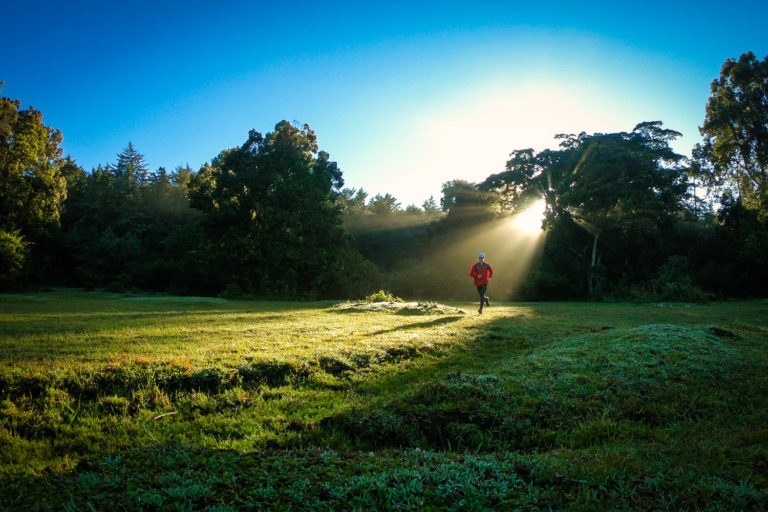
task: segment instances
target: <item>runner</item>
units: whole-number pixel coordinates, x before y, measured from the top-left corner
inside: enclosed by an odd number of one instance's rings
[[[490,306],[489,298],[485,295],[489,280],[493,274],[493,269],[485,260],[485,253],[479,253],[478,258],[478,262],[474,264],[471,268],[469,275],[474,279],[474,283],[480,296],[480,307],[477,313],[482,314],[484,306]]]

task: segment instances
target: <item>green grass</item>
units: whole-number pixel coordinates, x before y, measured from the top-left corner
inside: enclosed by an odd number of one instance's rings
[[[594,303],[495,304],[480,317],[471,302],[438,305],[334,307],[337,303],[281,303],[53,290],[38,294],[0,295],[0,509],[15,510],[247,510],[251,509],[526,510],[760,510],[768,501],[768,301],[649,305]]]

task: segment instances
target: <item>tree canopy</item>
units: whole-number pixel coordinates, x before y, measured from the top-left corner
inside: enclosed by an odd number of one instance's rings
[[[326,152],[318,151],[316,135],[307,124],[299,129],[285,120],[275,125],[275,131],[264,136],[253,129],[242,146],[221,152],[214,160],[191,179],[191,205],[203,212],[207,244],[205,264],[220,269],[223,284],[266,296],[283,297],[324,296],[354,284],[355,277],[362,271],[357,257],[352,253],[347,236],[341,226],[341,207],[337,200],[343,181],[341,172]]]
[[[59,214],[61,205],[66,196],[65,180],[59,170],[62,163],[59,145],[62,140],[61,132],[43,124],[43,114],[32,107],[21,109],[21,101],[0,97],[0,283],[12,281],[22,270],[26,257],[31,254],[34,259],[46,259],[45,245],[59,225]]]
[[[760,62],[752,52],[747,52],[738,59],[728,59],[721,68],[720,76],[711,83],[711,94],[706,107],[706,116],[700,131],[704,139],[702,144],[697,144],[694,150],[695,170],[704,183],[717,191],[731,191],[736,193],[746,207],[759,211],[762,219],[768,218],[768,56]]]
[[[668,143],[680,133],[662,128],[662,122],[646,122],[638,124],[630,133],[559,135],[562,140],[559,150],[546,150],[539,153],[526,149],[513,152],[504,172],[490,176],[480,187],[495,193],[502,208],[518,212],[526,208],[533,198],[544,198],[547,204],[546,225],[551,228],[558,225],[560,219],[576,223],[589,233],[593,240],[587,282],[590,295],[594,293],[597,282],[597,267],[600,262],[599,242],[601,235],[610,231],[615,239],[618,235],[640,237],[645,246],[659,238],[659,231],[670,224],[671,218],[682,206],[688,186],[683,157],[673,152]],[[602,253],[616,251],[614,239],[603,246]],[[625,271],[631,271],[632,265],[623,265]]]

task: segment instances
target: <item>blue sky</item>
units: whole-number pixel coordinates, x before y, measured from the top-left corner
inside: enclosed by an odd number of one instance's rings
[[[64,132],[63,150],[88,170],[114,161],[131,140],[153,169],[188,164],[196,169],[224,149],[242,144],[251,128],[266,133],[281,119],[309,124],[317,133],[320,147],[339,163],[347,186],[375,193],[392,193],[403,204],[420,204],[432,194],[439,200],[441,183],[453,179],[478,181],[502,169],[512,149],[555,147],[555,133],[629,131],[640,121],[659,120],[684,134],[674,147],[686,156],[700,139],[697,128],[702,124],[710,85],[724,61],[751,50],[762,60],[768,53],[768,1],[697,2],[318,2],[196,1],[72,2],[2,1],[4,57],[0,63],[2,94],[43,111],[45,123]]]

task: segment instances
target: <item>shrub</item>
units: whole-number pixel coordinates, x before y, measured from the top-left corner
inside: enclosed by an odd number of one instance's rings
[[[713,298],[712,295],[702,290],[694,284],[689,272],[688,258],[681,256],[671,256],[668,260],[658,271],[651,283],[653,290],[653,299],[664,301],[701,302],[706,302]]]
[[[20,231],[8,231],[0,229],[0,289],[12,282],[20,273],[23,267],[28,254],[29,244],[20,233]]]
[[[365,297],[365,302],[405,302],[402,298],[395,296],[391,293],[383,290],[379,290],[379,291]]]
[[[583,286],[576,283],[566,275],[540,270],[536,270],[529,273],[526,277],[517,293],[515,298],[525,300],[565,300],[577,297],[584,294]]]
[[[238,299],[243,298],[244,294],[242,287],[236,283],[231,283],[226,286],[226,288],[218,295],[222,298],[227,299]]]

